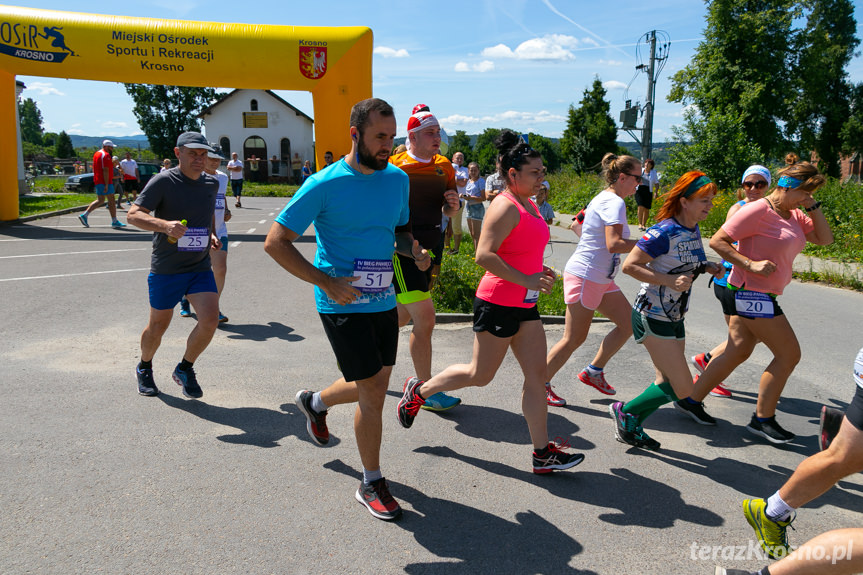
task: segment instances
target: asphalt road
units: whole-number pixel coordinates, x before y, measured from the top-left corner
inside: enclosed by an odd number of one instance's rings
[[[743,550],[754,540],[740,510],[742,498],[770,496],[815,447],[820,405],[846,406],[854,392],[850,366],[862,344],[863,294],[794,282],[780,300],[802,344],[803,360],[791,378],[779,408],[779,422],[799,436],[794,443],[778,449],[744,431],[755,402],[758,376],[770,358],[762,347],[727,380],[734,399],[708,399],[708,410],[721,421],[716,428],[702,428],[666,406],[648,420],[648,431],[663,444],[658,454],[629,449],[614,440],[607,399],[575,379],[610,326],[599,322],[554,383],[570,406],[549,411],[549,431],[587,455],[575,470],[539,477],[530,472],[530,441],[520,410],[520,371],[511,354],[489,387],[462,390],[463,405],[443,415],[422,412],[411,430],[399,427],[394,412],[403,380],[412,373],[404,330],[384,419],[383,470],[406,514],[393,524],[373,519],[352,497],[362,474],[352,432],[353,409],[343,405],[330,411],[331,445],[322,449],[311,442],[293,398],[299,388],[321,389],[337,377],[336,365],[314,308],[311,287],[287,275],[262,250],[263,239],[284,199],[247,198],[230,223],[229,275],[221,310],[230,317],[196,365],[205,397],[187,401],[170,378],[194,319],[174,319],[154,363],[159,398],[139,397],[133,379],[140,333],[146,322],[150,234],[132,229],[112,231],[105,209],[90,216],[91,228],[85,230],[71,214],[0,229],[0,304],[4,321],[0,371],[4,394],[0,406],[0,573],[395,573],[428,574],[490,573],[709,574],[716,562],[732,568],[759,568],[765,563]],[[862,524],[863,482],[856,474],[801,511],[791,539],[798,544],[828,529]],[[721,311],[703,278],[696,287],[687,321],[687,353],[704,352],[726,336]],[[630,341],[606,369],[620,399],[631,399],[653,379],[653,368],[644,349]],[[434,336],[434,369],[469,360],[473,336],[469,324],[440,325]],[[574,235],[555,227],[548,260],[560,270],[574,248]],[[562,325],[547,326],[549,345],[561,337]],[[637,283],[621,276],[623,291],[631,300]],[[300,248],[311,258],[314,239],[306,234]]]

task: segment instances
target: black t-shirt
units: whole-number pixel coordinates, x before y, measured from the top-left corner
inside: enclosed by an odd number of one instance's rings
[[[204,173],[195,181],[183,175],[178,166],[154,175],[134,203],[150,211],[154,217],[170,221],[186,219],[188,228],[207,229],[207,238],[204,249],[196,251],[184,251],[180,249],[181,242],[174,243],[168,242],[168,236],[161,232],[154,232],[151,262],[151,272],[158,274],[174,274],[205,271],[210,270],[209,241],[219,183],[216,177]]]

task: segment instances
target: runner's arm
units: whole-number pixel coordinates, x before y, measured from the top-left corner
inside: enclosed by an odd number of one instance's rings
[[[154,217],[150,213],[150,211],[134,203],[129,210],[127,216],[127,222],[134,226],[147,231],[159,232],[175,238],[179,238],[183,236],[188,228],[179,221],[169,221]]]

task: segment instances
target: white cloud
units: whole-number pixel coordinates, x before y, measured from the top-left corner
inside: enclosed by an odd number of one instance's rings
[[[510,110],[502,113],[480,117],[455,114],[444,118],[440,118],[440,122],[453,129],[458,126],[471,126],[480,124],[487,125],[510,125],[543,123],[554,122],[556,123],[565,121],[566,117],[554,114],[544,110],[537,112],[522,112]]]
[[[619,66],[623,65],[622,61],[612,60],[608,60],[600,59],[598,64],[609,66]]]
[[[503,44],[499,44],[492,47],[484,48],[481,53],[482,57],[493,58],[511,58],[515,57],[514,54],[510,48]]]
[[[622,82],[618,81],[615,81],[610,81],[602,82],[602,86],[607,90],[622,90],[628,86]]]
[[[107,129],[111,129],[126,128],[128,127],[127,123],[123,122],[107,121],[102,123],[102,128]]]
[[[383,46],[379,46],[373,49],[373,54],[381,56],[385,58],[407,58],[410,56],[409,52],[405,49],[399,49],[397,50],[389,47]]]
[[[577,48],[583,42],[569,35],[551,34],[538,38],[534,38],[521,43],[513,50],[502,43],[482,50],[482,56],[488,58],[513,58],[523,60],[571,60],[575,58],[571,50]]]
[[[41,82],[34,82],[27,84],[25,91],[38,91],[38,95],[44,96],[45,95],[53,95],[64,96],[66,95],[55,88],[51,83]]]
[[[75,128],[77,129],[70,129],[66,130],[67,134],[72,135],[84,135],[85,133],[83,130],[79,129]]]
[[[482,73],[492,71],[496,68],[493,61],[488,60],[484,60],[476,64],[470,65],[465,62],[457,62],[453,70],[456,72],[472,72]]]

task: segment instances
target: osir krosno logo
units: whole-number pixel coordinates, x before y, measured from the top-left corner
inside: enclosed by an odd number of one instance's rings
[[[0,25],[0,53],[13,57],[29,60],[60,63],[69,55],[76,55],[74,51],[66,46],[65,39],[61,27],[53,26],[41,26],[3,21]]]

